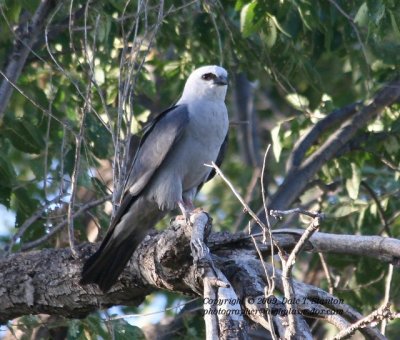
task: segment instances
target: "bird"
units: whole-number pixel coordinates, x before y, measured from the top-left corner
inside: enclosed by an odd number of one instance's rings
[[[228,84],[228,73],[222,66],[209,65],[196,68],[187,79],[181,96],[176,104],[159,114],[145,126],[140,142],[125,182],[121,203],[98,250],[85,262],[82,270],[80,284],[96,283],[103,292],[108,292],[115,283],[137,247],[145,237],[150,229],[170,211],[179,208],[186,219],[194,209],[193,199],[204,184],[215,176],[215,170],[205,165],[214,162],[220,166],[223,160],[228,140],[229,119],[225,101]]]

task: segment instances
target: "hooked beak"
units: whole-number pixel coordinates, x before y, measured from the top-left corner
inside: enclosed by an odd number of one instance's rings
[[[214,79],[213,83],[219,86],[223,86],[228,85],[228,81],[227,77],[223,76],[218,76],[218,77]]]

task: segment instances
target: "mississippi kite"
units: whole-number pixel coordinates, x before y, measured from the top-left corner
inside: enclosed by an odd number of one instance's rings
[[[227,89],[227,73],[224,68],[216,66],[205,66],[195,70],[187,79],[182,96],[175,106],[158,115],[151,123],[146,126],[127,180],[122,202],[99,249],[88,259],[83,268],[81,284],[97,283],[103,291],[108,291],[118,278],[132,254],[149,230],[169,211],[179,207],[185,216],[193,209],[192,200],[203,184],[214,176],[214,172],[203,164],[221,163],[226,145],[229,121],[224,101]]]

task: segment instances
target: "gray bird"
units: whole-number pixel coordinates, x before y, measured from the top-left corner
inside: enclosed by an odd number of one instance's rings
[[[99,249],[87,260],[83,268],[81,284],[96,283],[104,292],[108,291],[118,278],[135,250],[151,228],[170,211],[178,207],[186,218],[193,209],[193,199],[204,183],[212,178],[216,173],[204,165],[213,161],[220,165],[226,148],[229,122],[226,107],[224,103],[227,89],[227,72],[224,68],[216,66],[205,66],[195,70],[186,81],[183,93],[177,104],[158,115],[145,129],[127,179],[122,202]]]

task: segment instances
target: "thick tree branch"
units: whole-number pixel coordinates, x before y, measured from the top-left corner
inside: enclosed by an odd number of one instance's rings
[[[31,51],[33,46],[43,32],[43,28],[51,11],[55,6],[57,2],[53,0],[42,0],[39,5],[30,22],[21,22],[17,30],[17,40],[15,41],[14,48],[10,55],[8,64],[6,66],[4,73],[5,77],[0,84],[0,119],[2,119],[10,98],[13,91],[13,86],[11,85],[16,83],[26,62],[27,58]]]
[[[215,267],[208,248],[204,242],[211,230],[211,218],[205,213],[196,211],[190,216],[190,221],[192,225],[192,232],[190,245],[194,264],[202,278],[203,285],[204,289],[203,296],[206,330],[206,340],[217,339],[247,338],[244,329],[244,321],[241,312],[240,305],[235,303],[228,303],[224,305],[224,313],[217,313],[216,305],[211,302],[221,299],[228,301],[237,301],[238,299],[236,294],[222,272]]]
[[[143,301],[144,297],[156,288],[166,289],[193,295],[199,288],[190,259],[190,228],[182,226],[178,222],[171,225],[165,232],[148,236],[137,249],[130,262],[128,267],[120,277],[118,282],[107,294],[103,294],[95,285],[80,286],[79,283],[83,260],[95,251],[96,245],[85,244],[77,247],[82,259],[74,259],[69,249],[48,249],[34,252],[13,254],[0,260],[0,323],[20,315],[43,313],[56,314],[68,317],[75,317],[84,316],[93,311],[115,305],[138,305]]]
[[[305,134],[295,145],[287,162],[287,166],[286,167],[288,172],[301,165],[305,155],[309,149],[327,130],[332,128],[337,125],[343,123],[347,119],[356,113],[358,108],[360,107],[360,103],[355,103],[336,110],[332,112],[313,126],[308,133]]]
[[[170,227],[161,233],[153,233],[146,238],[134,254],[128,266],[110,292],[103,294],[95,285],[79,286],[81,264],[97,247],[92,244],[83,244],[77,248],[83,259],[74,259],[69,249],[47,249],[33,252],[12,254],[0,259],[0,323],[22,315],[44,313],[69,317],[82,317],[95,310],[116,305],[139,305],[146,295],[157,289],[164,289],[193,296],[202,291],[191,255],[190,240],[192,231],[184,221],[174,221]],[[234,235],[225,232],[210,235],[208,243],[211,250],[217,257],[216,265],[228,279],[239,298],[264,294],[265,283],[258,283],[250,276],[246,279],[238,274],[244,270],[249,271],[249,265],[258,266],[259,275],[265,275],[251,239],[242,233]],[[381,260],[394,262],[400,258],[400,240],[373,236],[334,235],[316,232],[305,245],[305,250],[320,252],[332,252],[373,256]],[[274,232],[273,237],[280,248],[288,250],[293,249],[303,231],[290,230]],[[270,254],[269,241],[260,248],[266,254]],[[276,274],[278,289],[283,291],[279,271]],[[295,291],[297,297],[302,283],[295,283]],[[249,289],[256,289],[253,295],[249,293]],[[274,324],[280,323],[275,317]]]
[[[313,234],[309,240],[305,243],[303,250],[315,253],[323,253],[344,254],[374,258],[380,261],[400,266],[400,240],[390,237],[343,234],[334,234],[319,232]],[[210,236],[208,244],[212,252],[219,251],[227,247],[231,248],[253,250],[256,255],[256,251],[250,235],[242,233],[231,234],[227,232],[215,233]],[[273,238],[277,245],[282,249],[288,252],[292,250],[296,245],[305,229],[278,229],[272,231]],[[263,254],[269,255],[271,250],[269,240],[265,241],[267,242],[258,245]],[[265,233],[261,232],[251,236],[263,238]]]
[[[387,107],[399,100],[400,94],[400,80],[395,80],[379,91],[369,105],[364,106],[341,126],[338,130],[329,137],[317,151],[312,154],[299,165],[293,161],[290,163],[294,165],[287,174],[284,181],[270,201],[270,209],[286,209],[300,196],[307,184],[321,168],[324,164],[335,156],[339,150],[355,136],[357,132]],[[307,138],[302,139],[307,141]]]
[[[229,279],[233,284],[238,294],[240,300],[246,300],[244,312],[252,320],[268,328],[268,323],[260,321],[260,317],[265,316],[267,312],[272,314],[275,327],[279,334],[280,338],[285,338],[285,331],[288,324],[287,315],[290,313],[301,313],[302,317],[298,317],[297,338],[306,339],[312,339],[310,328],[303,317],[307,317],[321,319],[334,325],[340,330],[347,328],[351,323],[362,318],[362,315],[341,300],[315,286],[309,285],[293,280],[294,289],[296,293],[295,297],[298,301],[297,305],[297,309],[292,308],[287,309],[282,299],[272,295],[266,298],[263,292],[263,287],[266,283],[263,271],[260,267],[258,261],[245,252],[236,253],[232,253],[226,257],[230,260],[224,258],[225,270]],[[377,329],[369,328],[360,330],[367,338],[376,339],[384,339]],[[282,273],[275,268],[277,289],[282,293],[284,289],[282,279]],[[268,263],[266,266],[269,274],[272,274],[272,267]],[[270,302],[268,307],[265,302],[269,300]],[[254,312],[254,309],[260,312]]]
[[[387,237],[375,236],[341,235],[331,234],[318,232],[313,235],[310,240],[314,252],[344,254],[348,254],[360,256],[365,256],[375,258],[379,260],[399,266],[400,264],[400,240]]]
[[[243,73],[239,73],[234,75],[235,81],[234,94],[237,107],[235,114],[235,118],[239,121],[246,121],[248,124],[240,124],[237,129],[238,137],[238,143],[241,155],[246,164],[255,167],[260,166],[261,162],[260,153],[260,148],[259,135],[257,129],[257,116],[255,115],[254,102],[254,87]]]

